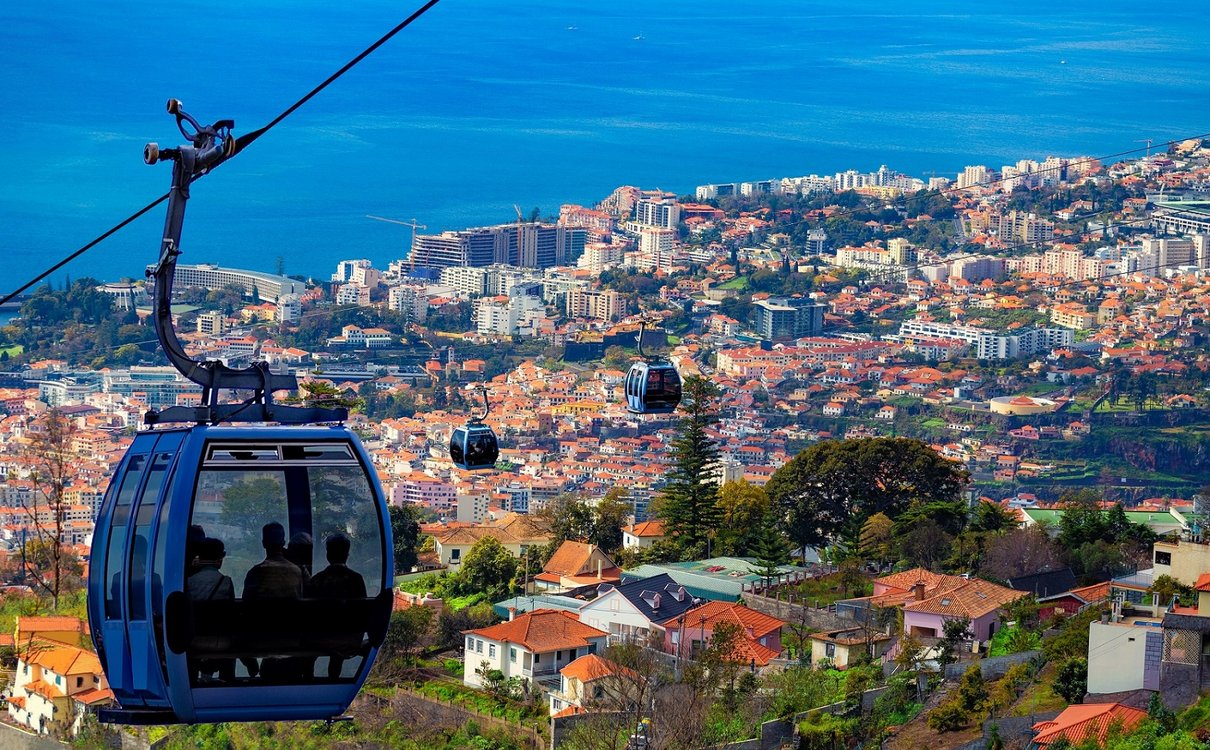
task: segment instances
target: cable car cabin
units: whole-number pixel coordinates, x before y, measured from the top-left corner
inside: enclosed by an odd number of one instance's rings
[[[628,411],[637,414],[665,414],[674,412],[679,404],[682,391],[682,382],[678,372],[669,362],[656,363],[638,362],[631,366],[624,383]]]
[[[385,632],[393,604],[390,530],[386,504],[366,452],[347,427],[195,427],[140,432],[108,488],[96,526],[89,576],[89,618],[96,649],[120,708],[101,712],[103,722],[150,723],[323,719],[341,715],[363,684]]]
[[[493,468],[496,464],[499,454],[498,442],[494,431],[487,425],[480,422],[471,422],[466,425],[455,428],[451,436],[449,452],[452,461],[459,469],[472,470]]]

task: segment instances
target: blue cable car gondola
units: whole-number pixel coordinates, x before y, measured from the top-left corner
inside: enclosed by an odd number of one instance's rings
[[[665,414],[674,412],[679,405],[682,391],[682,381],[676,368],[669,362],[661,360],[643,360],[632,365],[627,374],[624,384],[628,412],[639,414]],[[638,339],[638,354],[642,357],[642,347],[645,322],[640,328]]]
[[[154,322],[161,345],[173,366],[202,387],[202,405],[147,413],[147,424],[192,424],[138,432],[109,486],[96,524],[89,571],[88,614],[94,644],[119,707],[101,710],[100,720],[122,724],[262,720],[329,719],[342,715],[364,682],[385,634],[393,603],[391,534],[385,500],[368,456],[355,434],[344,425],[346,410],[277,406],[272,392],[296,387],[295,377],[271,373],[263,362],[243,370],[188,358],[173,330],[169,303],[189,182],[235,152],[230,121],[202,127],[172,100],[168,109],[191,144],[162,152],[152,143],[144,154],[147,161],[172,160],[174,165],[164,240],[155,276]],[[219,403],[219,390],[251,390],[253,395],[241,404]],[[279,426],[223,426],[222,422],[265,422]]]
[[[495,467],[499,454],[499,448],[497,438],[493,430],[483,422],[491,409],[485,388],[483,391],[485,410],[482,416],[473,418],[465,425],[455,428],[452,433],[449,448],[449,454],[452,462],[460,469],[469,470],[487,469]]]

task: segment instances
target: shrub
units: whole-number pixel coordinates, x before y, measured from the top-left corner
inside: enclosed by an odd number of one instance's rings
[[[967,725],[969,714],[963,707],[960,699],[954,698],[943,702],[928,715],[928,726],[938,732],[947,732],[956,731],[963,728]]]

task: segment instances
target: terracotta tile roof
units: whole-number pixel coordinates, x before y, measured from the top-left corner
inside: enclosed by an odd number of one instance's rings
[[[566,677],[576,679],[586,683],[601,678],[619,674],[631,677],[637,677],[637,673],[630,669],[603,658],[595,654],[588,654],[575,660],[560,670],[560,674]]]
[[[874,583],[908,592],[918,582],[924,581],[927,590],[938,585],[951,576],[935,573],[924,568],[917,567],[913,569],[875,579]]]
[[[1202,573],[1197,580],[1194,587],[1198,591],[1210,591],[1210,573]]]
[[[516,643],[535,653],[542,653],[567,648],[586,647],[591,639],[605,637],[607,633],[579,622],[576,614],[550,609],[539,609],[519,616],[513,620],[485,628],[464,631],[463,633],[501,642]]]
[[[766,666],[774,659],[778,657],[779,653],[748,638],[738,638],[734,644],[731,655],[731,660],[744,664],[750,664],[754,662],[757,666]]]
[[[920,612],[940,615],[944,617],[976,619],[996,610],[1008,603],[1028,595],[1026,591],[1017,591],[995,584],[977,579],[971,579],[956,587],[920,601],[911,601],[904,605],[905,611]]]
[[[1095,603],[1104,601],[1108,598],[1110,591],[1110,582],[1107,581],[1075,589],[1069,592],[1089,603]]]
[[[683,618],[687,626],[697,626],[701,624],[712,630],[720,623],[725,622],[738,626],[744,632],[758,639],[783,627],[785,622],[750,608],[731,602],[711,601],[686,612]],[[667,628],[679,627],[682,617],[678,616],[662,623]]]
[[[551,718],[563,718],[580,714],[587,712],[581,707],[573,704],[568,706],[557,713],[553,714]]]
[[[595,545],[568,540],[563,542],[547,562],[543,569],[544,573],[562,576],[573,576],[595,572],[595,566],[590,566],[592,555],[598,549]],[[613,561],[601,552],[604,559],[608,564],[603,564],[602,568],[614,568]]]
[[[1039,722],[1032,727],[1037,732],[1033,741],[1040,747],[1046,747],[1060,738],[1064,738],[1072,745],[1078,745],[1095,736],[1097,743],[1103,745],[1111,725],[1120,721],[1123,731],[1128,731],[1147,718],[1147,712],[1118,703],[1070,705],[1053,720]]]
[[[627,532],[637,537],[661,537],[665,535],[664,525],[662,521],[654,520],[641,522],[633,525]]]
[[[57,688],[49,684],[42,680],[35,680],[23,686],[26,692],[39,695],[48,700],[63,697],[63,692]]]
[[[97,654],[77,647],[39,638],[32,641],[23,657],[27,661],[61,675],[102,674],[102,669]]]
[[[112,690],[95,688],[77,693],[71,696],[76,701],[88,705],[115,700]]]

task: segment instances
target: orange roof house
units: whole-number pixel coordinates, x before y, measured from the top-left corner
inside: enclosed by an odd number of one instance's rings
[[[1073,746],[1081,744],[1094,737],[1099,745],[1103,745],[1112,725],[1119,725],[1123,731],[1129,731],[1148,717],[1145,711],[1118,703],[1070,705],[1053,720],[1039,722],[1032,727],[1037,732],[1033,739],[1033,745],[1044,749],[1061,738]]]
[[[529,681],[552,678],[563,668],[582,656],[603,651],[609,633],[579,622],[577,614],[551,609],[538,609],[493,626],[463,631],[465,636],[464,684],[481,688],[485,674],[498,669],[506,679],[515,677]]]
[[[746,664],[753,663],[757,666],[766,666],[781,653],[781,630],[786,622],[733,602],[711,601],[661,623],[666,630],[665,647],[671,653],[687,653],[685,649],[699,648],[710,640],[719,626],[724,623],[735,628],[739,636],[733,646],[732,659]]]
[[[569,589],[596,583],[618,583],[621,578],[621,570],[608,555],[595,545],[569,540],[565,540],[544,566],[543,571],[535,577],[538,587],[548,589]]]

